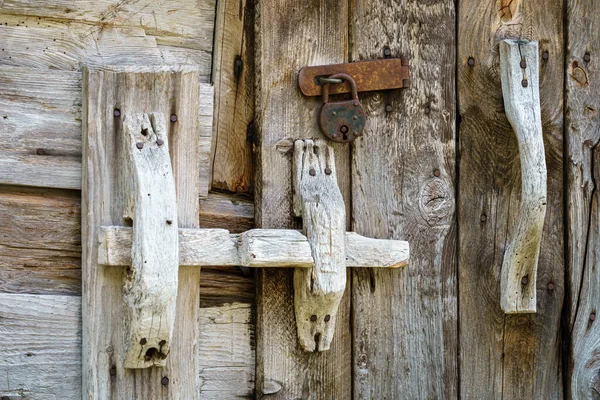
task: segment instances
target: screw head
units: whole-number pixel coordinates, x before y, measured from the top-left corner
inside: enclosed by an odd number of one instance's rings
[[[330,175],[332,172],[332,170],[328,167],[326,168],[325,169],[325,173],[326,175]]]
[[[115,108],[113,112],[114,117],[118,117],[122,114],[121,113],[120,109],[116,108]]]
[[[391,104],[387,104],[385,107],[385,111],[389,113],[390,112],[394,109],[393,108]]]
[[[475,61],[473,57],[469,57],[467,61],[467,64],[472,67],[473,65],[474,67]]]
[[[170,119],[171,122],[176,122],[177,120],[177,115],[175,114],[171,114]]]
[[[520,63],[520,67],[523,69],[526,69],[527,67],[527,62],[524,60],[523,59]]]
[[[481,214],[480,219],[481,222],[486,222],[487,220],[487,216],[485,214]]]
[[[161,384],[164,386],[168,386],[169,382],[169,378],[165,376],[161,380]]]
[[[142,148],[143,150],[144,144],[142,142],[138,142],[137,144],[136,142],[136,147],[141,150]]]
[[[553,290],[555,286],[553,282],[549,282],[547,285],[547,287],[549,290]]]
[[[317,321],[317,317],[316,315],[312,315],[310,318],[311,322],[315,322]]]
[[[314,168],[310,168],[309,173],[311,176],[315,176],[316,174],[316,172]]]
[[[527,79],[523,79],[521,83],[522,85],[522,87],[527,88],[528,86],[528,81]]]
[[[387,57],[391,56],[391,51],[389,47],[386,47],[384,50],[384,55]]]
[[[164,143],[164,141],[163,140],[159,138],[158,140],[157,138],[157,142],[156,142],[158,146],[162,146]]]
[[[591,59],[590,53],[588,52],[585,53],[583,58],[585,62],[589,62]]]

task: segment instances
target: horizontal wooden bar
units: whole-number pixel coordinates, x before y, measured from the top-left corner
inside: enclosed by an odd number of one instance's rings
[[[240,234],[230,234],[226,229],[179,229],[179,254],[180,266],[213,266],[243,266],[257,268],[265,267],[274,268],[311,268],[314,264],[310,247],[307,239],[300,231],[281,229],[253,229]],[[367,238],[352,232],[346,232],[346,267],[367,267],[396,268],[406,266],[409,260],[409,242]],[[110,266],[125,266],[131,264],[132,227],[105,226],[100,229],[99,237],[98,264]]]

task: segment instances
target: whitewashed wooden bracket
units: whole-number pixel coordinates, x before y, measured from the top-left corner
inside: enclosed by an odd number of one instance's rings
[[[538,43],[534,41],[524,41],[506,40],[500,43],[500,63],[502,88],[506,115],[517,136],[521,167],[522,187],[520,209],[516,228],[504,255],[501,276],[501,306],[505,313],[536,313],[536,287],[537,269],[547,201],[547,173],[542,132],[542,126],[540,105]]]
[[[167,139],[165,117],[160,113],[131,113],[123,117],[123,152],[126,160],[120,173],[124,183],[124,219],[133,221],[133,233],[131,249],[131,259],[124,283],[124,319],[125,347],[124,368],[136,368],[163,367],[169,351],[174,324],[178,281],[178,237],[176,192]]]
[[[344,201],[338,186],[334,153],[332,148],[322,139],[315,140],[296,140],[294,147],[293,185],[294,191],[294,213],[303,218],[303,230],[310,244],[314,263],[311,269],[296,268],[294,272],[294,304],[299,344],[304,351],[311,352],[329,350],[333,338],[338,308],[346,286],[346,267],[356,252],[350,249],[346,228],[346,217]],[[375,243],[387,244],[392,248],[401,249],[405,257],[394,260],[387,266],[393,268],[407,265],[409,253],[408,243],[399,241],[368,239],[372,245],[362,247],[359,257],[380,257],[382,255],[373,251],[381,247]]]

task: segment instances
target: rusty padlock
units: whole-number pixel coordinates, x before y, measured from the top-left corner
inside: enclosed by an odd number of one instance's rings
[[[352,77],[343,73],[337,73],[328,77],[328,79],[341,79],[349,82],[352,90],[352,99],[343,101],[329,103],[329,87],[330,83],[323,83],[322,92],[323,104],[319,118],[319,123],[322,133],[329,139],[336,142],[348,143],[361,136],[366,122],[366,117],[363,109],[358,99],[358,94],[356,84]]]

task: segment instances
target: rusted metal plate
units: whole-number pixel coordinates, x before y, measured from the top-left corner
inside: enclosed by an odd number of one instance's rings
[[[318,84],[316,78],[321,77],[327,77],[333,74],[340,73],[344,73],[350,75],[356,83],[358,92],[383,90],[404,88],[410,86],[408,59],[402,58],[390,58],[355,62],[351,63],[317,66],[310,66],[302,68],[299,74],[299,86],[302,92],[306,96],[320,96],[322,91],[322,86]],[[330,85],[330,94],[343,93],[351,93],[351,88],[349,82],[345,82],[341,84]]]

